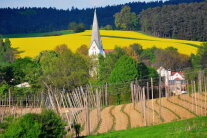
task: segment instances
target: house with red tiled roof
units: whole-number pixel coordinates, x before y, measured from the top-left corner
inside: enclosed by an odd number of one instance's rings
[[[185,76],[183,71],[175,72],[169,71],[171,70],[166,70],[165,68],[161,67],[157,70],[157,71],[159,75],[163,78],[164,78],[165,82],[165,84],[164,82],[165,86],[169,88],[170,92],[172,92],[177,95],[180,94],[182,94],[185,90],[186,92],[186,85]]]

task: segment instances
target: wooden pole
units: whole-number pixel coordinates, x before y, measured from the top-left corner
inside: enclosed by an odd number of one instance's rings
[[[202,75],[201,77],[202,73],[200,69],[198,76],[198,78],[199,88],[198,99],[200,99],[201,109],[201,117],[203,112],[202,110],[203,106],[202,105]],[[201,99],[199,98],[201,95]]]
[[[146,107],[145,100],[145,87],[143,87],[143,106],[144,120],[144,124],[146,127],[146,116],[145,105]]]
[[[88,92],[87,95],[87,109],[86,113],[87,127],[87,135],[90,135],[90,97],[89,93],[91,92]]]
[[[159,77],[159,119],[161,119],[161,77]]]
[[[105,93],[105,105],[108,106],[108,90],[107,92],[108,88],[107,84],[106,82]]]
[[[98,87],[96,90],[96,100],[97,104],[96,102],[97,106],[96,104],[97,110],[97,114],[98,122],[99,122],[101,117],[100,114],[100,101]]]
[[[9,108],[10,110],[11,100],[11,92],[9,87]]]
[[[135,108],[134,96],[134,92],[135,88],[134,90],[135,85],[134,87],[134,82],[131,82],[131,97],[133,105],[134,110]]]
[[[194,83],[194,88],[195,100],[195,104],[196,108],[195,106],[196,110],[196,115],[197,113],[197,107],[196,94],[196,89],[195,80]]]
[[[193,82],[193,81],[191,81],[192,93],[191,91],[192,103],[192,111],[194,111],[194,110],[193,106],[194,108],[193,100],[194,102],[193,98],[194,88],[193,85],[194,87]]]
[[[152,104],[153,116],[153,126],[154,124],[154,101],[153,97],[154,99],[153,94],[153,79],[151,77],[151,87],[152,99]]]
[[[149,83],[147,81],[147,101],[148,113],[148,125],[149,123],[150,115],[149,108],[150,104],[149,106]]]

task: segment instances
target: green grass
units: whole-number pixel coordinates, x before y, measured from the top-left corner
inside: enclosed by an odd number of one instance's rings
[[[18,38],[33,37],[37,37],[52,36],[56,36],[68,34],[72,34],[74,32],[71,30],[64,30],[60,31],[55,31],[51,32],[39,33],[32,33],[18,34],[13,34],[3,35],[4,38]]]
[[[154,138],[171,138],[171,137],[175,138],[179,138],[198,137],[203,137],[201,138],[207,137],[207,117],[197,117],[195,118],[184,120],[173,122],[162,124],[158,125],[131,129],[119,131],[115,131],[108,133],[96,135],[88,136],[88,138],[102,137],[103,138],[121,138],[119,137],[128,138],[139,138],[137,137],[144,138],[149,138],[147,137]]]

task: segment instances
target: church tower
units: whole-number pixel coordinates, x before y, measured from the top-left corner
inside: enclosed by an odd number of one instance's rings
[[[102,42],[100,36],[99,28],[98,23],[96,11],[96,9],[95,7],[94,16],[92,30],[92,34],[91,41],[89,49],[89,56],[95,55],[96,56],[100,54],[102,54],[104,56],[105,54],[103,49]]]

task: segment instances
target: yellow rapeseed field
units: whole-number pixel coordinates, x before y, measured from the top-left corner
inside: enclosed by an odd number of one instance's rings
[[[134,43],[138,43],[142,45],[144,49],[149,48],[155,46],[163,49],[172,46],[178,49],[179,52],[184,54],[189,55],[192,53],[196,53],[198,49],[194,46],[200,46],[202,42],[194,41],[181,40],[169,39],[159,38],[151,36],[146,35],[141,33],[130,31],[111,31],[101,30],[100,32],[103,45],[104,49],[113,49],[116,45],[121,47],[128,46]],[[46,50],[52,50],[58,45],[65,44],[73,51],[74,51],[79,47],[84,44],[88,46],[89,46],[91,37],[91,30],[87,30],[87,31],[81,33],[71,34],[59,36],[37,37],[21,38],[11,38],[12,47],[17,48],[21,51],[25,51],[21,54],[21,57],[29,56],[32,57],[37,56],[41,51]]]

